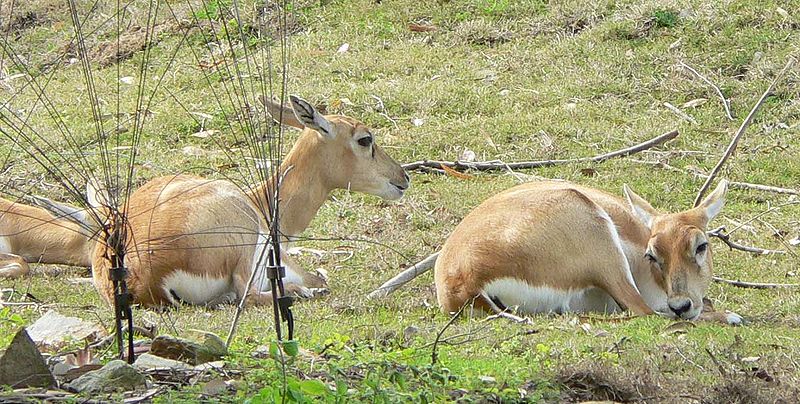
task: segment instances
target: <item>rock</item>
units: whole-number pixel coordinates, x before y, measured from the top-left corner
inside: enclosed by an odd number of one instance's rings
[[[17,333],[9,346],[0,357],[0,386],[6,385],[13,388],[34,387],[41,387],[46,388],[55,386],[55,380],[48,367],[44,359],[31,338],[25,328],[21,328]]]
[[[146,382],[145,377],[134,368],[123,361],[119,360],[113,360],[100,369],[87,373],[70,383],[67,387],[72,390],[81,393],[108,393],[118,391],[127,391],[146,386]]]
[[[487,384],[491,384],[496,383],[496,379],[494,377],[488,376],[479,376],[478,379],[482,382]]]
[[[205,384],[202,389],[205,395],[214,396],[220,395],[229,391],[229,386],[225,379],[221,378],[214,378]]]
[[[410,325],[405,328],[403,332],[404,338],[407,341],[411,341],[420,331],[418,327],[413,325]]]
[[[213,333],[204,333],[202,343],[166,335],[156,337],[152,342],[150,353],[160,357],[188,362],[190,364],[195,365],[218,360],[227,355],[227,349],[224,341]]]
[[[133,365],[136,369],[141,371],[155,369],[187,370],[192,368],[192,366],[186,363],[177,360],[169,359],[147,353],[146,353],[139,356],[138,357]]]
[[[105,336],[105,330],[99,325],[85,321],[79,318],[64,316],[55,311],[51,310],[41,317],[28,328],[28,332],[32,340],[43,349],[58,350],[70,341],[80,341],[90,337]]]

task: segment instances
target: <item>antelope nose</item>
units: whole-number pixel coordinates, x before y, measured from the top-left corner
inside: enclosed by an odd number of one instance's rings
[[[677,298],[675,299],[669,299],[668,304],[669,308],[679,317],[690,310],[692,306],[692,301],[688,298]]]
[[[391,184],[400,190],[403,191],[409,188],[410,184],[410,177],[405,171],[404,173],[404,179],[405,179],[404,183],[400,184],[395,183],[391,181]]]

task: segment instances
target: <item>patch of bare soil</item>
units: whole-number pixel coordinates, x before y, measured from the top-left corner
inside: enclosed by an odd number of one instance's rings
[[[570,402],[599,401],[632,402],[657,395],[662,385],[645,369],[640,372],[631,372],[624,369],[604,365],[590,364],[585,364],[562,369],[557,373],[556,382],[562,387],[563,399]]]
[[[0,28],[4,33],[8,32],[12,35],[17,35],[22,31],[39,26],[50,24],[58,20],[55,16],[62,15],[67,15],[67,11],[68,7],[66,2],[55,0],[29,1],[10,0],[0,0]]]
[[[631,369],[591,363],[562,368],[556,375],[556,382],[561,389],[562,395],[559,401],[573,402],[596,401],[664,403],[736,404],[741,403],[793,403],[800,402],[800,389],[796,386],[767,377],[765,372],[755,372],[731,374],[723,376],[716,375],[717,381],[709,386],[699,384],[693,374],[678,375],[657,373],[646,367]]]
[[[119,38],[101,42],[94,47],[89,53],[89,57],[94,60],[101,66],[106,67],[131,58],[135,53],[146,49],[148,42],[150,46],[156,45],[162,37],[162,34],[175,31],[177,24],[171,22],[167,22],[162,24],[157,25],[149,31],[144,27],[136,26],[131,27],[121,34]]]
[[[741,375],[728,378],[711,387],[706,390],[701,403],[708,404],[783,403],[795,403],[800,402],[800,390],[795,386],[789,386],[778,383],[769,383]]]
[[[454,38],[460,43],[466,42],[471,44],[491,47],[508,42],[513,39],[513,33],[506,27],[499,23],[488,21],[484,19],[476,19],[463,22],[454,28],[453,33]]]

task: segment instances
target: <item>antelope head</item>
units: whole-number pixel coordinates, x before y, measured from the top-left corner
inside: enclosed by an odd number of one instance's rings
[[[350,117],[338,115],[323,115],[311,104],[296,96],[290,96],[292,109],[285,108],[263,96],[261,100],[273,117],[284,124],[302,129],[301,139],[312,137],[314,142],[297,142],[295,148],[320,146],[314,152],[317,156],[317,161],[322,167],[321,173],[331,188],[345,189],[372,194],[388,200],[400,199],[410,184],[410,179],[403,168],[385,152],[376,142],[374,133],[365,125],[359,121]]]
[[[646,249],[643,253],[657,282],[665,292],[667,301],[652,309],[668,315],[688,320],[697,318],[703,310],[703,298],[712,280],[712,253],[708,237],[706,233],[708,224],[722,209],[727,188],[727,181],[723,180],[717,187],[699,206],[679,213],[663,214],[655,210],[649,203],[625,186],[624,192],[633,212],[650,230],[650,234]]]

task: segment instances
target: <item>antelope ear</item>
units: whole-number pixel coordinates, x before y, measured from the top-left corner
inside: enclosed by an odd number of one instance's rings
[[[99,182],[95,178],[91,178],[87,181],[86,190],[86,196],[89,207],[97,209],[102,208],[111,207],[111,199],[108,190],[101,188]]]
[[[715,190],[702,201],[698,207],[700,209],[704,212],[708,222],[712,221],[714,217],[718,215],[724,206],[725,198],[728,186],[728,181],[723,179],[718,185]]]
[[[627,184],[624,184],[623,189],[624,193],[633,213],[637,217],[649,228],[652,226],[653,219],[659,214],[648,202],[631,190]]]
[[[331,123],[321,114],[317,111],[315,107],[306,101],[296,96],[291,95],[290,100],[296,116],[306,127],[313,129],[328,137],[333,137]]]
[[[69,220],[73,222],[86,227],[89,229],[91,221],[85,209],[74,206],[64,203],[54,201],[48,198],[34,195],[29,195],[27,198],[35,205],[40,207],[47,211],[57,218]]]
[[[273,119],[285,125],[301,129],[302,129],[306,126],[297,119],[293,110],[287,106],[283,106],[264,95],[259,98],[261,103],[265,106],[268,112]]]

